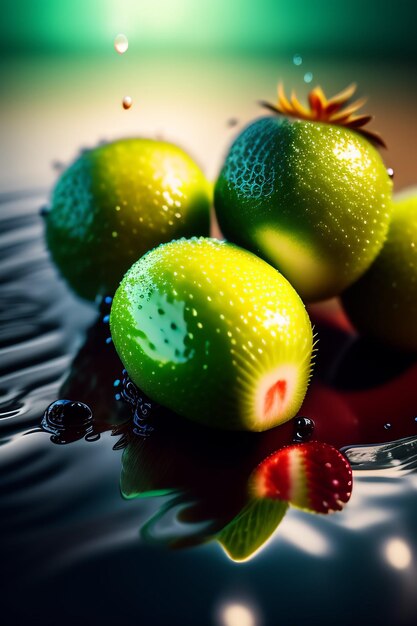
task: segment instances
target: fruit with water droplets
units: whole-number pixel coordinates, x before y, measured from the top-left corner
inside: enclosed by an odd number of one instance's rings
[[[302,301],[286,279],[267,263],[250,253],[231,244],[206,238],[193,238],[161,245],[138,261],[125,276],[114,298],[110,319],[111,331],[115,347],[130,377],[151,399],[185,417],[210,426],[227,429],[263,431],[290,419],[297,413],[305,394],[310,374],[313,335],[310,321]]]
[[[285,117],[266,117],[256,120],[237,137],[227,156],[215,188],[215,208],[221,230],[227,239],[256,253],[281,271],[305,301],[321,300],[338,294],[357,279],[370,265],[382,247],[387,232],[391,211],[391,190],[392,184],[380,155],[368,139],[354,130],[354,126],[363,116],[346,118],[349,128],[334,120],[334,101],[321,98],[319,105],[314,99],[310,118],[290,120]],[[301,113],[291,110],[288,102],[284,114],[298,117]],[[329,107],[328,121],[325,114],[325,107]]]
[[[51,210],[46,217],[46,238],[52,257],[65,279],[80,296],[88,299],[114,292],[127,269],[142,255],[160,243],[184,236],[207,235],[209,231],[210,188],[201,171],[189,156],[174,144],[146,139],[124,139],[83,152],[61,176],[53,192]]]
[[[393,215],[386,243],[375,261],[364,275],[342,295],[342,300],[344,308],[355,327],[361,332],[397,349],[408,351],[417,351],[417,191],[415,187],[396,196],[393,203]]]

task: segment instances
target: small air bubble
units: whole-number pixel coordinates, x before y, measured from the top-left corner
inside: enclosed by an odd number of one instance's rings
[[[304,82],[307,83],[311,83],[313,79],[313,74],[310,72],[308,72],[304,74]]]
[[[127,37],[123,34],[119,34],[115,37],[114,42],[114,47],[117,53],[120,54],[124,54],[128,49],[128,41]]]
[[[122,103],[123,109],[127,110],[131,108],[133,103],[133,101],[131,97],[129,96],[125,96],[122,101]]]
[[[296,53],[293,57],[293,64],[297,66],[300,66],[302,63],[302,59],[301,55],[297,54]]]

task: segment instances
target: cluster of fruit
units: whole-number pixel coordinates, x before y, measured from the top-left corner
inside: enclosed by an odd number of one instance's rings
[[[181,149],[167,143],[141,139],[120,140],[83,153],[62,175],[54,191],[51,210],[46,218],[46,235],[52,257],[71,286],[80,296],[90,299],[116,291],[110,319],[113,342],[132,380],[152,399],[186,417],[217,428],[259,431],[269,429],[294,417],[303,402],[310,376],[315,337],[304,304],[340,295],[348,315],[358,329],[402,349],[417,349],[417,334],[414,323],[417,312],[417,193],[392,202],[392,182],[375,145],[383,141],[364,127],[370,117],[355,114],[362,101],[345,108],[354,91],[353,87],[328,100],[319,87],[309,94],[309,109],[280,90],[277,106],[268,106],[279,114],[258,119],[238,135],[227,156],[214,190],[215,211],[226,242],[209,238],[211,189],[198,167]]]

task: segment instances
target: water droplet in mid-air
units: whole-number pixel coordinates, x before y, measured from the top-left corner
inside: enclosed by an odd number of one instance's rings
[[[293,61],[294,65],[299,66],[302,64],[302,58],[299,54],[295,54],[293,57]]]
[[[118,34],[115,38],[114,43],[114,47],[117,53],[122,54],[123,54],[127,51],[128,47],[128,41],[127,37],[123,34]]]
[[[133,103],[132,98],[129,96],[125,96],[122,101],[122,105],[125,110],[126,110],[130,109]]]
[[[313,79],[313,75],[312,72],[306,72],[304,76],[304,82],[307,83],[311,83]]]

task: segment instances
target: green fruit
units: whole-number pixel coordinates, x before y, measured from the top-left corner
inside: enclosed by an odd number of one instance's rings
[[[353,282],[368,268],[382,246],[389,225],[391,202],[391,183],[380,155],[367,139],[352,130],[326,123],[267,117],[255,121],[239,135],[230,150],[215,188],[215,207],[220,227],[226,238],[258,254],[282,272],[305,301],[315,301],[336,295]]]
[[[260,431],[268,429],[293,417],[301,405],[309,381],[313,335],[309,317],[300,298],[285,278],[269,265],[254,255],[233,245],[206,238],[193,238],[162,245],[145,255],[127,273],[116,293],[112,306],[110,324],[115,347],[130,377],[151,399],[192,420],[218,428]]]
[[[145,139],[125,139],[86,151],[66,170],[59,180],[53,193],[51,210],[46,219],[46,238],[53,258],[62,274],[75,291],[84,298],[93,299],[99,294],[113,294],[125,272],[140,256],[160,243],[184,236],[208,235],[209,229],[210,190],[202,172],[187,154],[173,144]]]
[[[393,215],[386,243],[376,260],[365,274],[343,294],[342,299],[344,307],[350,319],[358,330],[396,348],[404,350],[417,351],[417,187],[395,197]]]

